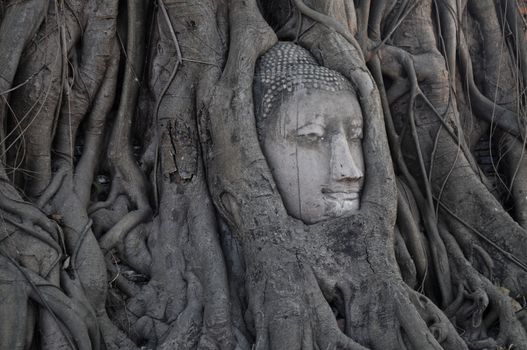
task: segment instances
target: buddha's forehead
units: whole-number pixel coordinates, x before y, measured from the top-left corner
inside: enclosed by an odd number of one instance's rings
[[[356,97],[352,91],[345,90],[332,92],[318,89],[299,89],[292,93],[284,94],[280,100],[280,108],[276,109],[275,121],[282,127],[291,128],[300,127],[310,123],[314,123],[324,127],[330,123],[341,123],[348,127],[357,128],[362,128],[363,123],[361,109]]]

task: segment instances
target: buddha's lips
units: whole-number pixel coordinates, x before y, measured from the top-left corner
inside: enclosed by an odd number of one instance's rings
[[[356,192],[352,191],[354,192],[324,192],[325,196],[337,201],[358,200],[360,192]]]
[[[352,183],[347,186],[340,185],[327,186],[329,185],[323,186],[322,187],[321,192],[326,195],[330,195],[337,194],[337,195],[344,194],[360,194],[362,187],[362,182],[358,182],[356,183]]]
[[[332,193],[325,193],[323,197],[325,204],[325,209],[324,213],[326,217],[338,217],[346,214],[352,212],[357,211],[360,207],[360,192],[334,192]]]

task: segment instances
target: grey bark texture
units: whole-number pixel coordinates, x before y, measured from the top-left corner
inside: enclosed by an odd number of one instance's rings
[[[3,0],[0,9],[0,349],[234,349],[527,349],[527,176],[526,147],[527,25],[519,10],[522,3],[511,0],[63,0]],[[290,215],[259,142],[255,116],[254,76],[258,59],[279,41],[293,42],[310,52],[318,64],[345,76],[355,89],[363,120],[364,183],[359,210],[311,224]]]

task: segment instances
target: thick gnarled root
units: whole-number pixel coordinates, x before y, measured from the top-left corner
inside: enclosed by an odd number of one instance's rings
[[[302,259],[274,246],[273,251],[281,251],[280,258],[263,247],[258,253],[258,264],[253,261],[248,266],[246,281],[249,294],[249,309],[245,319],[255,336],[257,349],[314,349],[318,348],[367,349],[445,349],[451,350],[468,349],[446,316],[425,297],[409,288],[395,271],[384,271],[360,259],[352,264],[346,263],[328,273],[320,265],[312,267],[302,262]]]
[[[527,342],[527,334],[516,313],[522,309],[519,303],[509,296],[507,289],[495,285],[486,277],[475,269],[471,263],[465,258],[459,244],[450,233],[443,230],[442,235],[449,252],[449,257],[455,267],[454,280],[458,286],[458,293],[456,299],[446,308],[445,312],[454,324],[463,330],[463,337],[471,348],[478,349],[501,347],[508,348],[512,345],[519,349],[524,349]]]
[[[349,300],[344,300],[346,319],[346,333],[357,339],[372,349],[468,349],[463,341],[445,315],[426,297],[412,290],[398,277],[378,274],[363,281],[354,288],[340,286],[340,295],[349,296]]]
[[[309,267],[305,267],[295,261],[291,261],[280,266],[276,266],[272,273],[261,275],[259,273],[249,274],[248,284],[250,300],[246,321],[255,334],[255,349],[259,350],[276,349],[335,349],[362,350],[367,349],[345,335],[341,330],[330,306],[324,298],[313,273]]]

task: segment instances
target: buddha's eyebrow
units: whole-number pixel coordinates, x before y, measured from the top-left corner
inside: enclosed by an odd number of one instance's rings
[[[322,123],[319,122],[315,120],[316,121],[309,121],[299,125],[298,128],[299,129],[306,127],[313,126],[318,126],[322,128],[323,128],[327,127]]]

